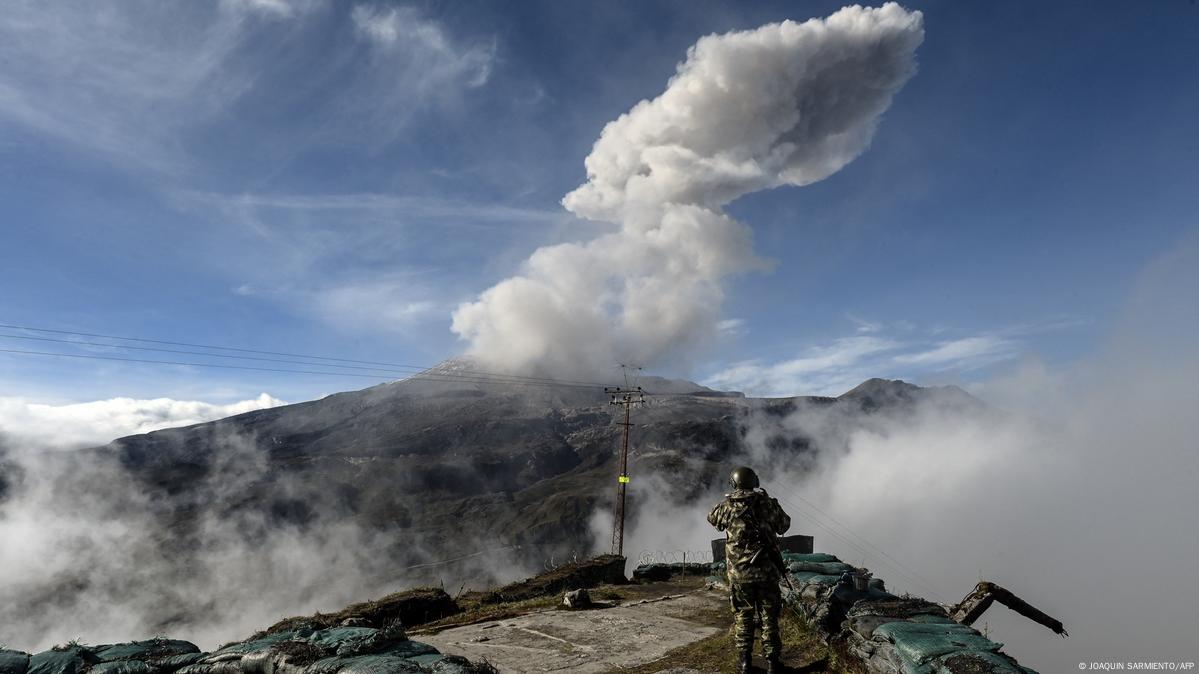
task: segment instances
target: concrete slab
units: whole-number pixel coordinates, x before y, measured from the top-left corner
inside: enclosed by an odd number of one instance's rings
[[[462,655],[473,660],[485,658],[503,674],[565,671],[593,674],[655,661],[674,649],[715,634],[721,630],[703,619],[715,608],[726,608],[727,600],[724,594],[708,590],[692,592],[613,607],[584,610],[542,610],[514,618],[448,629],[436,634],[423,634],[414,638],[434,646],[444,653]]]

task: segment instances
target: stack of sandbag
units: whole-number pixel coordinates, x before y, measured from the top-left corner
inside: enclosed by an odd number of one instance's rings
[[[942,606],[917,597],[893,597],[888,599],[860,601],[848,611],[842,627],[848,650],[866,663],[869,671],[881,674],[946,674],[952,672],[976,672],[982,674],[1027,674],[1033,671],[1016,664],[1015,660],[1000,652],[1002,644],[991,641],[972,628],[952,621]]]
[[[381,629],[368,627],[346,626],[321,629],[303,625],[223,647],[215,652],[203,653],[193,644],[183,641],[163,639],[95,646],[73,643],[32,655],[16,651],[0,650],[0,674],[471,674],[484,670],[457,656],[446,656],[430,645],[408,639],[399,624]]]

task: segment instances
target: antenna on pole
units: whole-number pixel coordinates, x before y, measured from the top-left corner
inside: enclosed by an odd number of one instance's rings
[[[628,473],[628,458],[630,429],[632,425],[630,419],[632,406],[645,403],[644,393],[640,386],[630,385],[628,379],[628,369],[634,369],[639,373],[642,368],[638,366],[621,365],[625,380],[625,387],[606,387],[605,392],[611,397],[610,404],[624,406],[624,421],[618,425],[624,426],[618,478],[618,490],[614,515],[614,527],[612,539],[612,554],[623,556],[624,524],[627,486],[630,480]]]

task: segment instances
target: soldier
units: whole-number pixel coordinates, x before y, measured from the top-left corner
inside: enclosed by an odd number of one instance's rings
[[[713,508],[706,519],[718,530],[727,532],[725,554],[738,652],[737,671],[742,674],[750,671],[755,628],[755,615],[761,615],[763,651],[767,659],[769,674],[781,674],[781,641],[778,624],[782,600],[779,584],[782,572],[776,537],[790,528],[790,518],[775,500],[759,488],[759,480],[752,469],[743,466],[734,469],[730,477],[733,492]]]

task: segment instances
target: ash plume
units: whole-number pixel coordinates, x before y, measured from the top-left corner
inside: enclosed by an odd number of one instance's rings
[[[616,223],[618,229],[593,240],[539,248],[525,263],[522,274],[503,280],[454,312],[452,330],[470,343],[469,352],[494,368],[547,371],[558,375],[585,376],[609,370],[617,360],[664,367],[683,365],[715,337],[723,297],[722,282],[731,275],[764,268],[767,263],[754,255],[751,229],[722,212],[723,206],[745,194],[784,185],[804,186],[832,175],[867,149],[882,113],[915,70],[915,50],[923,40],[922,15],[890,2],[880,8],[846,7],[825,19],[771,24],[753,30],[703,37],[692,47],[661,95],[639,103],[605,127],[586,160],[587,182],[564,197],[562,204],[577,216]]]

